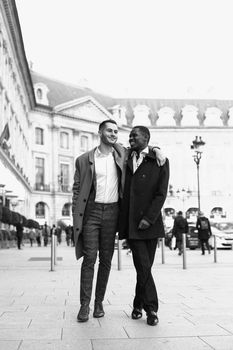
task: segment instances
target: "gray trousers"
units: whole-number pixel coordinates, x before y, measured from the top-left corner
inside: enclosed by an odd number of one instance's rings
[[[95,302],[103,302],[111,267],[111,262],[114,251],[115,238],[117,229],[119,208],[118,207],[118,203],[112,203],[108,204],[96,203],[92,201],[89,201],[86,208],[84,217],[82,234],[83,240],[83,251],[84,255],[81,270],[80,293],[80,304],[89,304],[91,299],[95,262],[96,264],[97,254],[99,251],[99,262],[95,293]]]

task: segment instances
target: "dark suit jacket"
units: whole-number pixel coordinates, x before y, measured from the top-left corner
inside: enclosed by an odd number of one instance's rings
[[[125,181],[122,204],[120,209],[119,230],[119,235],[120,239],[128,238],[133,239],[150,239],[164,236],[165,235],[161,212],[162,207],[166,198],[169,178],[169,163],[167,159],[166,162],[162,167],[159,167],[156,160],[156,155],[150,150],[134,174],[133,173],[133,164],[132,157],[129,156],[126,169]],[[151,224],[149,228],[145,230],[139,230],[138,227],[139,223],[142,218],[146,219]]]

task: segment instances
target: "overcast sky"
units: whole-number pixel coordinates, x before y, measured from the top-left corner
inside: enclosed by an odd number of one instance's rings
[[[34,70],[57,79],[79,84],[86,80],[91,88],[115,96],[174,98],[214,98],[233,99],[233,56],[232,41],[233,25],[231,4],[233,0],[16,0],[26,53],[28,61],[32,61]]]

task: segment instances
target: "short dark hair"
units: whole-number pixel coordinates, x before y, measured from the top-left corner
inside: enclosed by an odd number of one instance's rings
[[[134,126],[133,129],[137,129],[136,128],[140,130],[141,132],[142,133],[148,137],[148,143],[150,139],[150,132],[148,128],[144,126],[140,125],[136,126]]]
[[[117,125],[116,121],[112,119],[107,119],[103,121],[99,124],[99,131],[101,131],[104,127],[106,124],[107,123],[112,123],[116,125]]]
[[[179,215],[183,215],[183,212],[182,211],[178,211],[177,215],[178,214]]]

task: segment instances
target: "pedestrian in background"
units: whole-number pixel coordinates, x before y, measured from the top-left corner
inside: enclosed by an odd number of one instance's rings
[[[50,230],[50,236],[55,235],[56,235],[56,226],[57,225],[53,224],[51,229]]]
[[[209,254],[211,253],[211,249],[209,243],[209,239],[212,234],[210,223],[208,218],[206,217],[205,216],[203,212],[200,212],[197,220],[196,227],[198,231],[198,237],[200,241],[201,245],[202,253],[203,256],[205,253],[205,245],[207,249]]]
[[[188,232],[188,224],[187,219],[183,217],[183,213],[182,211],[178,211],[177,216],[175,217],[172,231],[172,235],[176,238],[176,246],[178,249],[178,255],[181,255],[183,252],[183,243],[182,241],[183,233],[187,234]]]
[[[48,244],[49,234],[49,228],[47,224],[47,223],[46,221],[43,227],[42,232],[44,243],[45,248]]]
[[[150,137],[149,129],[144,126],[135,126],[129,134],[130,152],[127,162],[122,203],[120,208],[119,229],[119,235],[120,239],[127,239],[132,252],[133,260],[137,275],[136,280],[135,296],[133,303],[133,310],[131,314],[132,319],[138,319],[142,317],[142,310],[145,310],[147,317],[147,324],[154,327],[158,322],[158,318],[157,314],[158,308],[158,297],[156,288],[151,271],[153,265],[158,239],[165,236],[161,210],[166,198],[168,186],[169,174],[169,163],[167,159],[163,166],[159,167],[156,160],[156,155],[149,149],[148,145]]]
[[[32,227],[29,231],[28,235],[30,243],[30,246],[33,247],[33,244],[35,240],[36,236],[35,232],[33,228]]]
[[[41,247],[42,231],[42,229],[41,228],[37,228],[35,232],[36,236],[36,240],[38,248],[39,247]]]
[[[56,232],[57,240],[58,244],[60,245],[62,240],[61,235],[62,237],[62,230],[60,226],[57,226]]]
[[[23,232],[24,228],[23,226],[23,222],[21,219],[20,221],[16,226],[16,230],[17,246],[20,251],[22,249],[21,246],[23,238]]]
[[[65,228],[66,238],[67,246],[70,246],[70,244],[72,233],[72,229],[71,225],[69,225]]]

